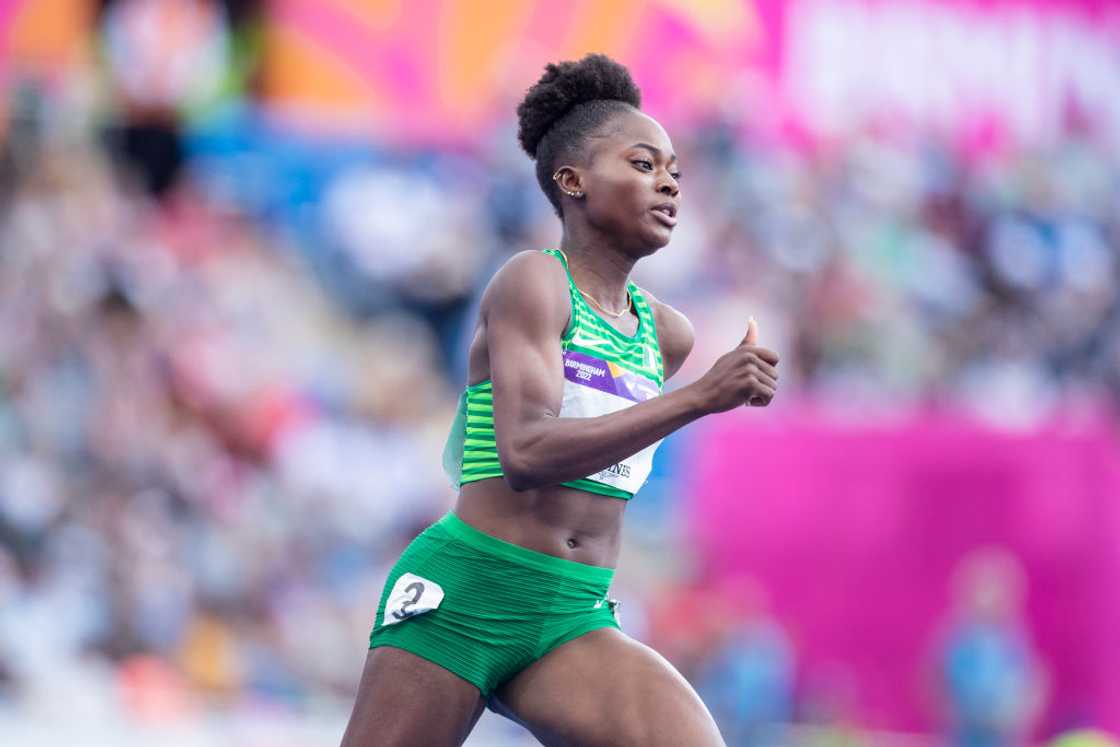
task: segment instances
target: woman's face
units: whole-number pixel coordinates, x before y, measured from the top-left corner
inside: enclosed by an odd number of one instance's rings
[[[678,184],[679,172],[671,141],[659,123],[636,109],[614,116],[598,136],[591,138],[587,150],[587,162],[573,169],[579,176],[579,190],[584,192],[580,213],[594,229],[619,241],[622,248],[638,256],[650,254],[668,243],[676,223],[680,197]]]

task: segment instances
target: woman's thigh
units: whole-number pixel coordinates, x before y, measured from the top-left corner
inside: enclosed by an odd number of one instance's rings
[[[458,746],[464,741],[483,710],[484,703],[476,686],[437,665],[402,649],[383,646],[371,650],[368,654],[351,717],[342,741],[342,747],[437,747]]]
[[[613,628],[602,628],[557,647],[502,686],[495,695],[497,709],[528,727],[546,746],[604,747],[618,745],[714,747],[724,745],[714,720],[692,687],[660,654]]]

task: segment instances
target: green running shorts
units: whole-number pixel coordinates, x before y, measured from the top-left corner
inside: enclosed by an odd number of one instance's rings
[[[554,648],[595,629],[618,626],[615,614],[616,603],[607,598],[614,569],[584,564],[526,549],[483,533],[449,513],[429,527],[407,547],[391,571],[382,594],[370,638],[370,648],[389,646],[403,649],[439,665],[475,685],[486,698],[493,690]]]

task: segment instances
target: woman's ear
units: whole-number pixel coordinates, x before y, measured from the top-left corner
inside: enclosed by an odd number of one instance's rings
[[[575,199],[583,198],[584,193],[581,177],[579,173],[574,167],[568,166],[562,166],[554,172],[553,179],[557,184],[561,192]]]

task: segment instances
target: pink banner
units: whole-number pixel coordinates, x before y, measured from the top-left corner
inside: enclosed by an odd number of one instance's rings
[[[516,101],[550,61],[577,58],[590,51],[606,52],[629,66],[644,93],[644,108],[676,128],[714,113],[740,119],[760,135],[830,138],[870,128],[931,130],[961,140],[964,147],[990,149],[1008,143],[1049,141],[1090,120],[1106,132],[1120,131],[1120,7],[1104,0],[970,0],[887,2],[877,0],[716,0],[697,4],[674,0],[578,0],[560,4],[543,0],[495,0],[485,4],[462,0],[272,0],[262,87],[273,110],[318,126],[343,126],[389,139],[451,141],[484,137],[493,121],[511,121]]]
[[[263,75],[265,95],[275,111],[316,124],[348,127],[397,139],[433,141],[461,140],[483,136],[497,118],[511,121],[516,102],[549,62],[578,58],[591,51],[606,52],[630,66],[643,89],[650,110],[671,119],[684,112],[701,113],[723,98],[747,69],[756,73],[781,58],[775,51],[781,3],[732,0],[692,3],[663,0],[574,0],[563,4],[541,0],[495,0],[483,4],[466,0],[272,0]]]
[[[743,573],[758,578],[772,595],[774,611],[794,639],[803,676],[837,661],[850,668],[857,684],[860,721],[883,728],[928,729],[936,727],[924,676],[950,605],[953,569],[970,549],[995,543],[1020,558],[1028,580],[1025,622],[1051,679],[1045,729],[1068,725],[1072,719],[1091,717],[1097,725],[1120,731],[1120,495],[1120,443],[1108,428],[1053,429],[1031,434],[1008,434],[943,416],[881,427],[829,425],[817,417],[786,412],[767,417],[751,412],[714,421],[696,442],[691,523],[706,580],[715,584]]]
[[[866,131],[931,131],[957,141],[967,150],[981,152],[1021,143],[1046,144],[1072,129],[1120,133],[1120,5],[1109,0],[706,0],[573,0],[563,3],[527,0],[268,0],[259,88],[269,111],[287,121],[322,130],[343,130],[385,142],[458,143],[487,138],[496,123],[511,124],[516,102],[548,62],[577,58],[590,51],[606,52],[629,66],[644,93],[644,108],[676,130],[715,114],[736,119],[759,136],[810,142]],[[44,72],[92,61],[87,52],[96,3],[91,0],[0,0],[0,75],[15,68]]]

